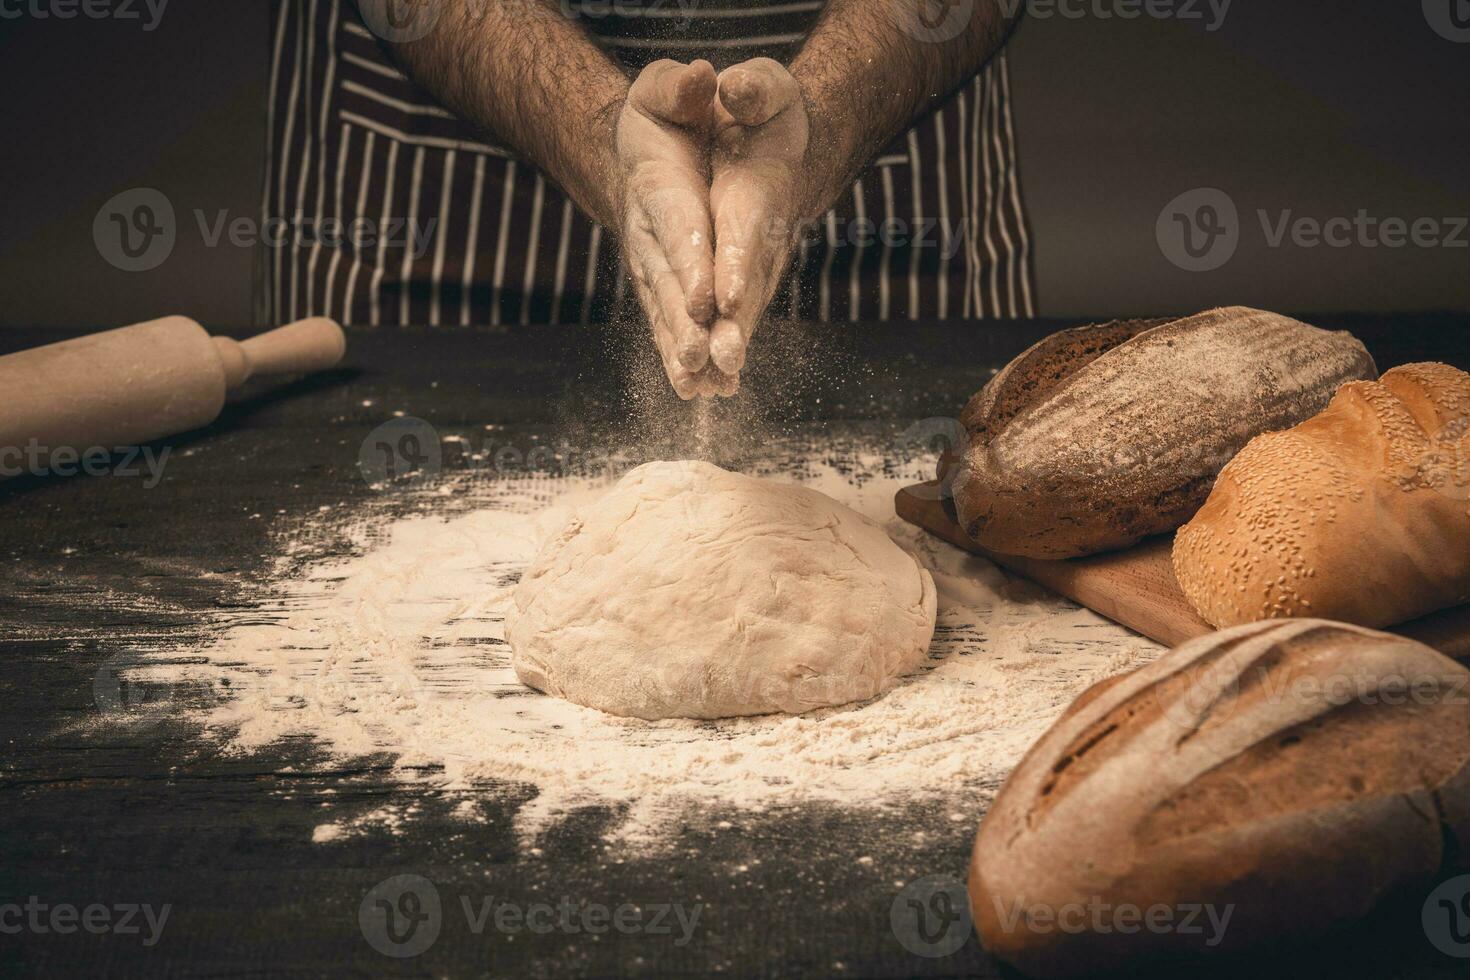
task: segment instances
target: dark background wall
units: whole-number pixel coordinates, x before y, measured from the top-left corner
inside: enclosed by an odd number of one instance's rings
[[[1014,90],[1025,187],[1034,225],[1043,314],[1058,316],[1189,310],[1221,303],[1244,303],[1289,311],[1470,309],[1470,229],[1460,233],[1461,246],[1373,247],[1354,232],[1347,247],[1272,245],[1260,222],[1301,218],[1435,219],[1435,235],[1448,235],[1470,209],[1470,44],[1440,36],[1430,16],[1467,0],[1235,0],[1219,25],[1208,0],[1185,0],[1203,19],[1121,18],[1128,0],[1062,0],[1068,17],[1049,0],[1041,0],[1013,43]],[[109,266],[92,243],[96,211],[116,193],[143,185],[161,189],[190,229],[194,210],[245,218],[258,213],[268,22],[265,0],[171,0],[153,31],[145,2],[138,0],[142,20],[0,18],[0,173],[0,325],[114,325],[182,311],[219,327],[246,327],[251,319],[252,251],[225,243],[209,249],[191,229],[159,270],[131,275]],[[1189,272],[1170,261],[1155,231],[1166,204],[1199,187],[1222,190],[1239,213],[1233,257],[1213,271]],[[1199,201],[1172,210],[1195,215]]]

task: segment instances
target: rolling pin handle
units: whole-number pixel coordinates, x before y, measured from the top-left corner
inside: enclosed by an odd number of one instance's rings
[[[221,337],[213,337],[212,339],[224,370],[227,390],[239,387],[251,375],[251,367],[239,343],[229,338]]]
[[[345,353],[346,339],[341,327],[332,320],[318,317],[300,321],[241,342],[221,337],[213,338],[225,373],[227,389],[237,388],[247,380],[258,375],[306,374],[331,368],[340,362]]]

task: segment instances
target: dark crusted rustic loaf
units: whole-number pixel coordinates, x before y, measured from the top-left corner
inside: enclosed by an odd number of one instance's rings
[[[1040,400],[1067,377],[1106,352],[1148,329],[1169,322],[1165,319],[1139,319],[1084,326],[1060,331],[1035,344],[1008,364],[967,404],[959,419],[971,445],[978,439],[988,443],[1010,420],[1030,403]],[[942,457],[939,469],[940,480],[950,487],[967,447],[959,446]]]
[[[1211,311],[1183,319],[1124,321],[1066,331],[1035,345],[994,378],[968,405],[961,418],[970,439],[963,463],[953,471],[953,492],[960,523],[982,545],[997,552],[1039,558],[1065,558],[1128,547],[1149,535],[1171,531],[1189,519],[1204,502],[1220,469],[1256,434],[1292,426],[1322,410],[1342,382],[1376,377],[1376,369],[1365,348],[1348,333],[1324,331],[1279,315],[1238,307]]]
[[[1118,969],[1165,957],[1229,953],[1289,938],[1303,938],[1360,918],[1397,890],[1422,886],[1443,870],[1457,870],[1470,856],[1470,671],[1415,641],[1318,619],[1255,623],[1190,642],[1143,669],[1094,687],[1033,747],[1002,790],[980,828],[971,865],[969,896],[985,949],[1032,975],[1069,976]],[[1193,906],[1211,906],[1228,921],[1222,935],[1201,915],[1202,932],[1116,929],[1122,909],[1168,907],[1178,920]],[[1053,918],[1079,907],[1101,911],[1071,931],[1058,928]]]

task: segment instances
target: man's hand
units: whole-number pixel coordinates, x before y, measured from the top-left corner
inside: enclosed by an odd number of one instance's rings
[[[705,60],[685,65],[664,59],[648,66],[634,82],[617,122],[616,143],[622,194],[621,233],[628,266],[671,384],[681,398],[734,394],[739,380],[710,363],[710,324],[715,312],[715,277],[710,195],[709,143],[714,127],[715,69]]]
[[[735,394],[750,338],[771,300],[791,252],[796,229],[804,216],[805,189],[801,174],[809,136],[807,115],[796,80],[777,62],[762,57],[731,68],[717,76],[708,62],[651,64],[634,83],[617,125],[617,145],[624,187],[623,240],[631,272],[671,383],[681,398]]]
[[[759,57],[720,73],[715,108],[711,201],[715,232],[714,292],[718,316],[710,335],[711,358],[716,368],[737,385],[750,339],[773,296],[793,248],[796,233],[808,206],[802,170],[809,139],[809,121],[799,86],[790,73],[775,60]]]

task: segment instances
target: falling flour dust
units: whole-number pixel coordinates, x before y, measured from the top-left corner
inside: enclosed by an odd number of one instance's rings
[[[607,807],[617,814],[617,837],[630,846],[654,847],[694,811],[819,803],[841,807],[878,808],[931,798],[983,803],[1067,704],[1090,684],[1158,656],[1159,647],[1068,603],[1006,579],[995,567],[919,532],[894,517],[893,493],[923,477],[926,461],[896,467],[890,453],[811,451],[750,472],[810,485],[875,520],[933,572],[939,595],[939,623],[927,665],[887,695],[867,703],[800,716],[771,716],[716,722],[644,722],[610,716],[531,691],[516,681],[502,628],[513,588],[544,536],[559,530],[576,507],[606,490],[618,476],[481,480],[453,488],[463,512],[419,514],[355,528],[355,556],[284,572],[265,608],[226,614],[215,641],[185,665],[174,658],[147,668],[159,679],[229,693],[207,699],[196,720],[225,752],[252,752],[286,739],[305,739],[337,760],[387,756],[401,777],[462,798],[458,812],[472,820],[487,793],[519,799],[515,829],[527,847],[544,831],[583,806]],[[333,840],[352,828],[327,822],[315,839]]]

